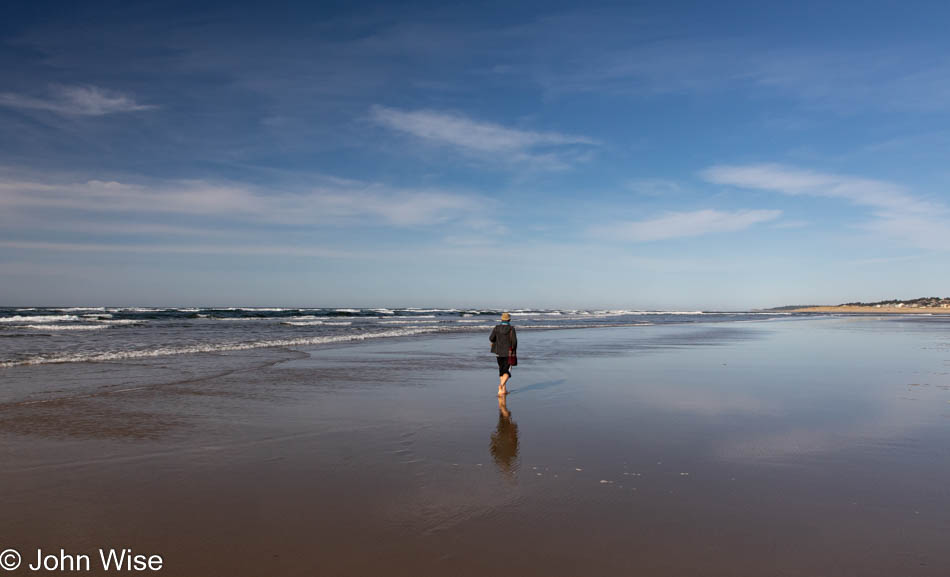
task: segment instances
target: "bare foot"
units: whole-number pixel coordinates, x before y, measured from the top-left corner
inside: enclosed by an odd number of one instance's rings
[[[508,394],[508,391],[503,387],[499,387],[497,396],[499,397],[503,397]]]

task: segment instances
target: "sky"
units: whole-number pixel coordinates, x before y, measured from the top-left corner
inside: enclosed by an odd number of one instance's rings
[[[0,306],[398,306],[732,310],[797,305],[950,295],[950,55],[950,3],[878,2],[403,3],[317,2],[11,2],[0,5]]]

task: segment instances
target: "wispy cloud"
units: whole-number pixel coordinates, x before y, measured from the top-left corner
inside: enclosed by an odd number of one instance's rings
[[[936,205],[911,196],[902,186],[884,181],[825,173],[773,164],[755,164],[751,165],[721,165],[710,167],[701,173],[708,182],[751,189],[766,190],[792,195],[805,195],[844,199],[856,204],[886,210],[927,213],[936,209]]]
[[[63,243],[28,241],[0,241],[0,248],[62,252],[92,252],[150,254],[218,254],[245,255],[251,256],[272,255],[324,258],[353,258],[359,256],[359,253],[316,246],[282,245],[251,245],[217,244],[213,245],[203,244],[126,244],[77,242]]]
[[[155,108],[155,106],[140,104],[131,96],[119,92],[107,90],[94,86],[51,86],[48,96],[42,97],[6,92],[0,94],[0,105],[5,107],[48,111],[67,116],[101,116],[115,113],[141,111]]]
[[[794,196],[809,196],[843,200],[870,209],[872,219],[863,226],[866,230],[924,248],[950,249],[950,210],[946,205],[912,195],[905,187],[885,181],[813,171],[773,164],[754,164],[750,165],[721,165],[708,168],[701,174],[707,181],[717,184],[779,193]]]
[[[400,227],[432,225],[478,217],[490,201],[476,196],[435,190],[392,189],[378,184],[326,179],[315,185],[287,190],[264,190],[244,185],[191,180],[143,184],[98,180],[74,182],[54,179],[4,177],[0,171],[0,206],[7,209],[68,210],[90,213],[125,213],[143,215],[181,214],[223,220],[297,226],[345,224],[350,225],[382,225]],[[474,229],[480,220],[472,220]]]
[[[722,211],[710,209],[689,212],[670,212],[656,218],[638,221],[619,223],[604,228],[601,233],[617,239],[638,242],[654,241],[701,236],[709,234],[740,231],[757,224],[774,220],[781,216],[781,210],[754,210]]]
[[[540,132],[516,129],[489,122],[482,122],[457,114],[428,110],[405,111],[381,106],[373,106],[370,111],[372,120],[379,125],[432,143],[451,147],[462,152],[527,163],[532,162],[547,168],[564,168],[586,157],[585,148],[598,144],[595,140],[584,136],[571,135],[554,132]]]

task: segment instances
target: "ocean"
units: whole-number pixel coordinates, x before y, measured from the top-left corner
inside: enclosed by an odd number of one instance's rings
[[[502,311],[493,309],[433,308],[278,308],[242,307],[212,308],[91,307],[22,307],[0,309],[0,368],[55,363],[96,362],[277,347],[298,347],[440,333],[471,333],[490,330]],[[522,330],[542,330],[761,320],[786,317],[792,313],[781,312],[649,311],[627,310],[522,310],[510,310],[516,327]]]

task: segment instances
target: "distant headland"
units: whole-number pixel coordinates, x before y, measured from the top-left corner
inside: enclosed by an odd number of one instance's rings
[[[930,297],[924,297],[910,300],[897,300],[897,299],[866,303],[862,302],[854,302],[831,306],[817,305],[782,307],[775,310],[783,310],[791,312],[835,312],[868,313],[896,313],[905,314],[926,313],[931,314],[935,313],[950,314],[950,298]]]

